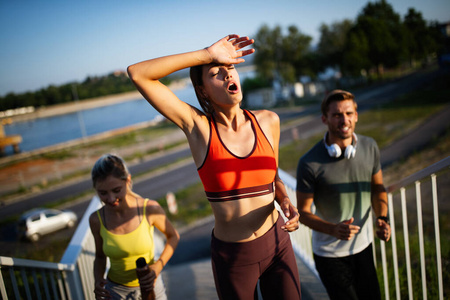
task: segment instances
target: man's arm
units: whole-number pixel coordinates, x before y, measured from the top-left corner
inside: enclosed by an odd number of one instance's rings
[[[377,173],[372,176],[371,189],[371,197],[372,207],[376,216],[376,225],[378,229],[376,232],[377,236],[382,240],[387,241],[390,239],[391,229],[389,223],[385,220],[377,218],[379,217],[386,218],[388,213],[387,193],[383,183],[383,178],[381,168]]]
[[[307,226],[316,231],[331,235],[339,239],[344,240],[350,240],[355,234],[359,232],[360,227],[352,224],[354,219],[345,220],[339,223],[335,224],[322,219],[312,213],[311,208],[313,201],[314,194],[310,193],[304,193],[297,190],[297,196],[298,208],[300,215],[299,219],[301,223]]]

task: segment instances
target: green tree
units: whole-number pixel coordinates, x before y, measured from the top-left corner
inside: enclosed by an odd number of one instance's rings
[[[363,31],[357,28],[352,28],[348,34],[348,36],[344,50],[342,60],[341,66],[341,70],[344,75],[356,76],[360,76],[362,71],[370,69],[371,63],[369,57],[369,42],[367,39],[367,37]]]
[[[352,30],[352,34],[356,35],[353,39],[367,40],[368,46],[368,50],[367,55],[372,67],[376,69],[378,76],[382,77],[384,67],[392,68],[397,66],[407,57],[406,36],[405,28],[401,22],[400,15],[395,12],[390,4],[384,0],[374,2],[370,2],[365,6],[360,14],[357,18],[355,25]],[[350,49],[349,44],[346,49]],[[347,62],[350,60],[347,56]]]
[[[282,63],[281,67],[285,70],[282,76],[286,81],[292,83],[298,80],[301,75],[316,73],[310,71],[315,69],[314,65],[308,63],[313,62],[309,58],[310,46],[312,39],[310,36],[302,34],[296,26],[288,26],[288,35],[283,38],[282,51]]]
[[[317,47],[317,53],[320,65],[321,71],[325,70],[328,67],[333,67],[341,70],[343,62],[344,54],[348,40],[349,33],[353,25],[352,21],[348,19],[343,19],[345,20],[339,22],[335,22],[329,25],[322,23],[319,29],[320,33],[320,38]]]
[[[274,29],[270,29],[267,25],[263,25],[259,30],[255,37],[255,42],[254,46],[256,50],[254,60],[258,74],[270,81],[277,79],[283,82],[295,82],[309,67],[305,58],[309,51],[312,38],[301,33],[296,26],[289,26],[287,30],[287,35],[283,35],[281,27],[277,25]]]
[[[423,18],[421,13],[410,7],[407,14],[404,19],[404,24],[406,28],[408,33],[407,38],[408,52],[410,59],[411,63],[416,60],[424,60],[433,53],[437,53],[438,47],[437,42],[433,36],[433,28],[427,25],[426,21]]]
[[[72,86],[76,84],[77,88],[78,97],[80,100],[90,98],[126,92],[135,90],[135,87],[129,79],[125,72],[115,72],[105,76],[93,77],[88,76],[82,83],[72,82],[58,86],[52,85],[34,92],[28,92],[20,94],[9,93],[3,97],[0,97],[0,111],[27,106],[32,106],[37,107],[48,106],[56,104],[69,102],[74,100]],[[169,84],[170,78],[165,78],[164,81]]]
[[[254,62],[256,66],[257,73],[263,77],[267,79],[272,82],[275,76],[275,72],[278,68],[281,57],[281,47],[282,39],[281,28],[277,25],[272,31],[267,25],[263,25],[258,31],[255,37],[254,49],[256,50],[254,58]]]

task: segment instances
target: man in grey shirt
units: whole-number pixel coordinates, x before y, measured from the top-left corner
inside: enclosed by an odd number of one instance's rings
[[[329,127],[324,137],[300,159],[297,170],[297,197],[300,222],[313,229],[312,241],[315,264],[322,281],[331,299],[381,299],[378,281],[373,261],[372,245],[373,235],[372,208],[376,216],[377,236],[387,242],[390,237],[390,228],[387,216],[387,197],[383,182],[378,146],[372,138],[355,134],[355,126],[358,120],[357,105],[353,95],[347,91],[335,90],[326,96],[322,103],[322,121]],[[316,211],[312,212],[312,203],[315,204]]]

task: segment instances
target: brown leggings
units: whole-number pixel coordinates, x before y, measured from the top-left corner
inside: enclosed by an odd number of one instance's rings
[[[245,300],[252,299],[257,299],[257,284],[259,279],[261,293],[264,299],[301,299],[299,275],[296,262],[295,256],[288,233],[280,229],[283,224],[283,220],[280,215],[278,220],[271,229],[262,236],[252,241],[241,243],[231,243],[221,241],[214,237],[213,232],[211,243],[212,265],[217,293],[220,300],[231,299],[240,299]]]

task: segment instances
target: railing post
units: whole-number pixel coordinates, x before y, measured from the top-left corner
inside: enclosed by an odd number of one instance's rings
[[[23,283],[26,297],[28,298],[26,299],[31,299],[31,294],[27,277],[26,273],[24,267],[20,268],[20,273]]]
[[[65,273],[64,271],[66,284],[68,285],[69,297],[69,299],[84,299],[85,297],[83,291],[83,287],[81,283],[79,271],[77,266],[75,266],[74,270],[66,272]]]
[[[439,221],[438,204],[436,174],[431,174],[432,188],[433,207],[434,221],[435,232],[436,248],[436,259],[438,276],[439,298],[440,300],[444,300],[443,293],[443,285],[442,270],[441,255],[440,234]]]
[[[380,245],[382,260],[382,266],[384,282],[385,292],[385,299],[390,299],[389,294],[389,286],[387,268],[387,263],[385,246],[385,242],[381,240],[380,241]]]
[[[8,299],[6,291],[6,287],[4,281],[2,273],[2,267],[0,264],[0,287],[1,297],[3,298],[0,298],[6,300]]]
[[[391,239],[392,251],[393,259],[394,275],[395,287],[396,295],[396,299],[400,300],[401,298],[400,283],[398,267],[397,243],[396,238],[395,220],[394,213],[393,198],[392,193],[388,193],[389,216],[390,220],[391,232]]]
[[[417,219],[418,223],[417,224],[418,230],[419,244],[420,262],[421,268],[422,288],[423,300],[427,300],[427,290],[426,281],[425,260],[424,245],[423,228],[422,211],[421,190],[420,185],[420,181],[416,181],[415,183],[416,193],[417,215]]]
[[[407,190],[403,187],[400,189],[401,193],[401,201],[402,209],[403,227],[404,234],[405,252],[405,256],[407,272],[407,277],[408,289],[409,299],[413,299],[412,279],[411,274],[410,250],[409,247],[409,239],[408,222],[407,215],[406,196],[405,191]]]
[[[18,288],[18,284],[14,272],[13,268],[9,268],[10,279],[11,279],[13,289],[14,293],[16,299],[20,299],[20,294]]]

